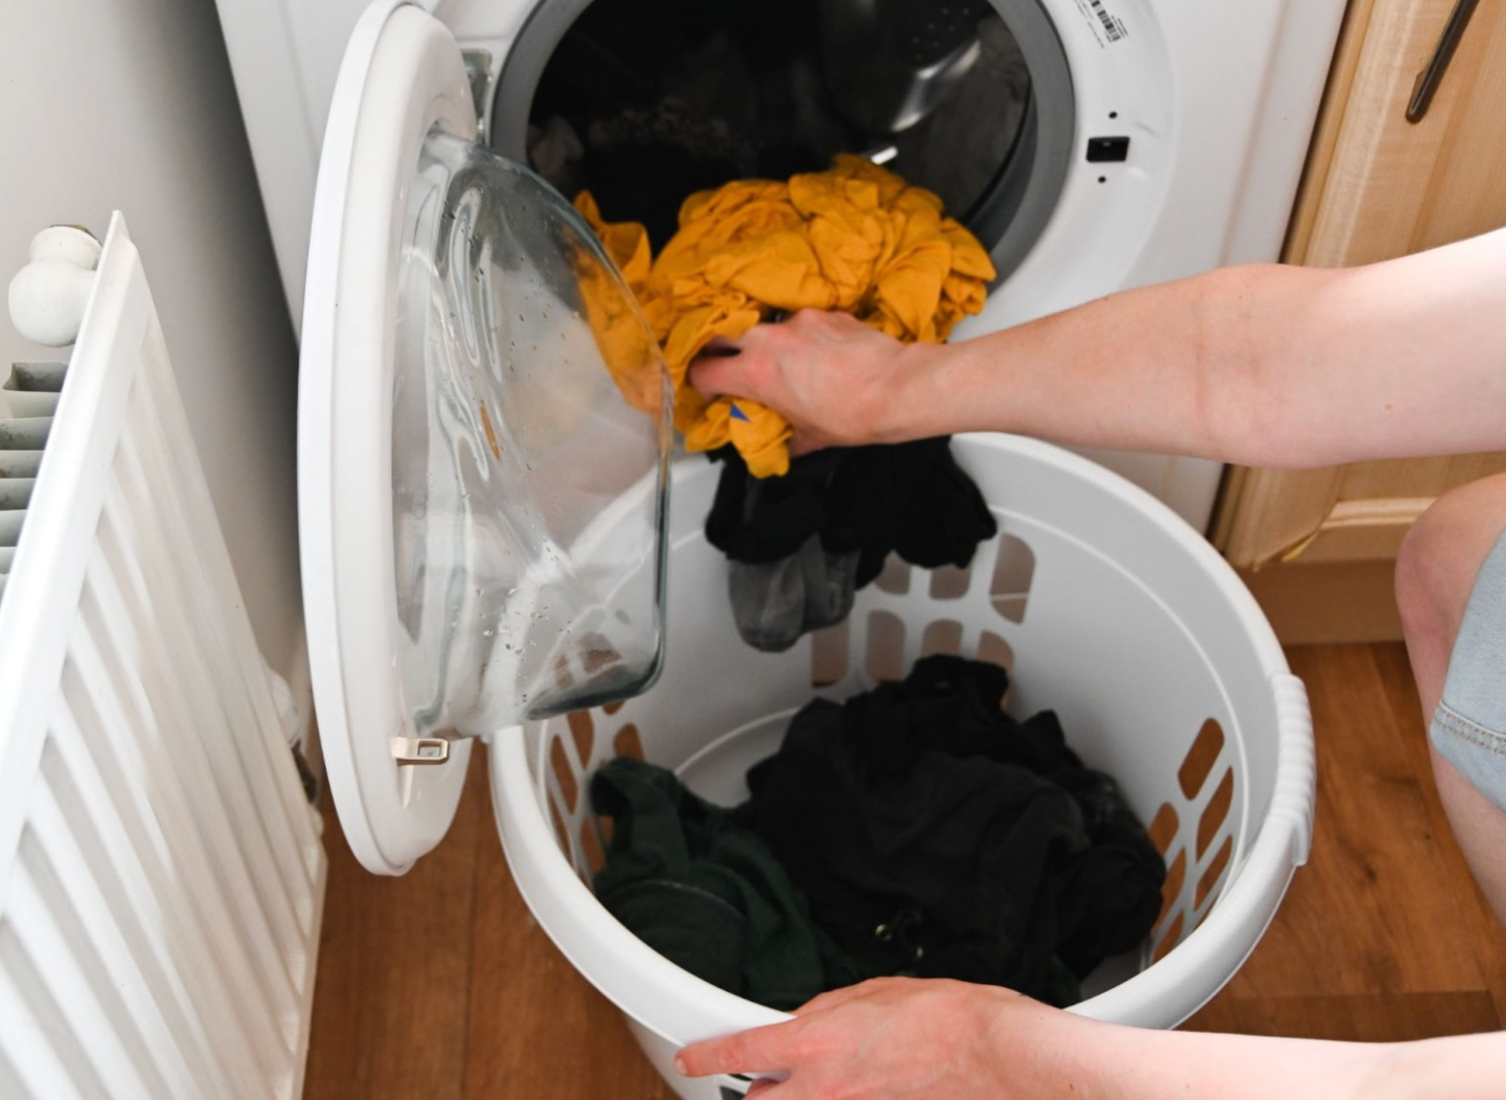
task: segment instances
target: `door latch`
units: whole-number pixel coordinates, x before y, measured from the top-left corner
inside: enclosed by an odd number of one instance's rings
[[[392,737],[391,742],[392,754],[398,765],[434,765],[447,763],[450,755],[450,741],[442,737]]]

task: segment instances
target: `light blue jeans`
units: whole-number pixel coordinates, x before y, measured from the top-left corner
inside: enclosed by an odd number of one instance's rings
[[[1430,738],[1440,754],[1495,804],[1506,809],[1506,533],[1502,534],[1487,556],[1475,580],[1457,638],[1452,650],[1441,699],[1430,726]]]

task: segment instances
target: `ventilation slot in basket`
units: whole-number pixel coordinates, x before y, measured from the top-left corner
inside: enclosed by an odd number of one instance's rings
[[[840,624],[811,633],[810,645],[811,667],[811,684],[814,689],[828,687],[841,681],[847,675],[850,640],[848,621],[844,619]]]
[[[1036,557],[1030,546],[1016,536],[1005,534],[1000,536],[993,574],[990,583],[990,598],[993,606],[1000,616],[1013,623],[1023,623],[1035,569]]]
[[[1012,673],[1014,666],[1014,651],[1007,641],[992,632],[985,631],[981,635],[975,657],[980,661],[992,663]]]
[[[970,570],[951,566],[943,566],[932,571],[929,591],[931,599],[941,601],[950,601],[962,599],[968,594],[971,577]]]
[[[963,629],[962,623],[953,620],[940,620],[929,623],[923,634],[921,646],[921,657],[936,655],[959,656],[961,652]]]
[[[1236,790],[1234,770],[1224,758],[1227,739],[1220,724],[1212,718],[1203,723],[1176,772],[1181,796],[1180,810],[1169,801],[1162,805],[1148,827],[1150,837],[1167,862],[1168,873],[1163,892],[1163,908],[1156,925],[1153,959],[1159,959],[1208,916],[1227,879],[1235,843],[1230,826]]]

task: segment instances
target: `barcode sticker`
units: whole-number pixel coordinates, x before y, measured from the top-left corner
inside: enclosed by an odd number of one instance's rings
[[[1087,20],[1102,48],[1121,41],[1127,37],[1127,30],[1122,20],[1111,14],[1103,0],[1076,0],[1078,6]]]

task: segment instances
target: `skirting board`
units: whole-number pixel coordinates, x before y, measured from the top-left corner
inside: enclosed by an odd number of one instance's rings
[[[1363,643],[1401,640],[1402,630],[1394,594],[1394,561],[1387,560],[1353,562],[1298,563],[1271,565],[1258,571],[1238,570],[1239,574],[1256,597],[1283,645]]]

